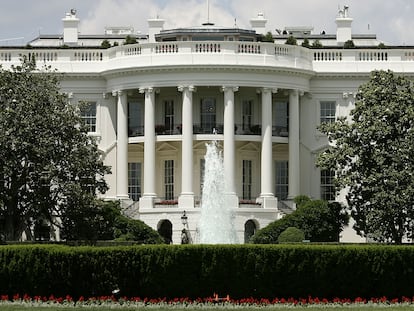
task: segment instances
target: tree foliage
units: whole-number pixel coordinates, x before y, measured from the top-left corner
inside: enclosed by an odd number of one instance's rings
[[[291,35],[287,38],[287,39],[285,43],[287,45],[297,45],[297,41],[295,37]]]
[[[137,241],[146,244],[160,244],[164,243],[163,238],[153,229],[141,221],[129,218],[122,214],[119,201],[111,201],[95,200],[93,204],[77,209],[69,209],[62,221],[63,225],[62,235],[65,240],[86,240],[90,241],[105,240],[130,241]]]
[[[329,202],[321,200],[312,200],[308,197],[304,196],[299,196],[294,199],[297,206],[295,211],[272,223],[260,230],[253,236],[251,242],[259,244],[270,244],[277,243],[281,233],[290,227],[295,227],[303,231],[306,239],[312,242],[338,242],[343,227],[348,224],[348,216],[341,205],[336,202]]]
[[[97,192],[105,192],[108,188],[103,176],[111,171],[103,164],[94,139],[88,136],[77,107],[69,104],[67,96],[60,92],[59,84],[61,76],[47,68],[37,70],[34,61],[23,59],[21,66],[16,66],[9,70],[0,69],[0,228],[6,240],[18,240],[25,231],[31,239],[29,228],[36,219],[43,219],[49,223],[59,225],[56,220],[72,210],[88,206],[94,199]]]
[[[305,235],[303,231],[303,230],[293,227],[289,227],[283,231],[279,236],[278,239],[278,243],[286,243],[301,242],[305,239]]]
[[[323,168],[335,170],[337,187],[348,189],[346,198],[351,215],[356,221],[355,228],[358,234],[364,237],[368,237],[377,241],[401,243],[404,237],[413,238],[414,221],[414,93],[412,82],[406,78],[394,75],[391,71],[373,71],[369,81],[360,87],[356,98],[355,107],[351,113],[352,123],[343,118],[334,123],[320,125],[320,131],[328,136],[329,141],[332,147],[323,152],[319,157],[318,164]]]
[[[132,44],[136,44],[137,42],[136,37],[129,35],[128,34],[125,38],[124,45]]]
[[[305,38],[301,45],[301,46],[306,48],[310,48],[310,43],[308,38]]]

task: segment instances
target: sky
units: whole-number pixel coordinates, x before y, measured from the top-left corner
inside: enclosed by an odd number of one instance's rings
[[[414,46],[414,0],[0,0],[0,45],[23,45],[41,34],[63,34],[62,17],[73,8],[77,10],[77,15],[80,20],[80,34],[103,34],[105,26],[132,26],[137,33],[147,34],[148,29],[147,22],[148,18],[161,18],[166,20],[164,29],[197,26],[208,20],[218,26],[232,27],[236,25],[240,28],[250,28],[250,19],[261,13],[268,19],[267,28],[274,33],[276,29],[283,29],[290,26],[314,26],[313,32],[317,34],[324,31],[328,34],[336,33],[335,19],[339,9],[345,5],[349,5],[349,14],[353,19],[352,28],[353,34],[377,34],[377,38],[386,43],[396,45],[409,45]]]

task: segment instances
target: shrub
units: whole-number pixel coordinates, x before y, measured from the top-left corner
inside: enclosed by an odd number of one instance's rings
[[[344,44],[344,49],[351,49],[355,48],[355,45],[353,41],[351,40],[347,40]]]
[[[279,235],[278,240],[279,243],[302,242],[305,238],[305,235],[303,231],[297,228],[293,227],[289,227],[286,229]]]
[[[281,233],[289,227],[295,227],[301,229],[304,233],[307,239],[313,242],[338,242],[340,233],[349,220],[349,216],[345,211],[343,206],[336,202],[331,203],[321,200],[312,200],[305,196],[297,196],[294,201],[297,205],[297,209],[290,214],[286,215],[282,219],[274,221],[267,226],[260,230],[251,238],[251,242],[258,244],[267,244],[278,243],[278,238]]]
[[[297,41],[295,37],[291,36],[289,36],[286,41],[285,44],[290,45],[297,45]]]
[[[291,297],[295,298],[312,296],[325,298],[344,297],[352,299],[358,297],[411,297],[414,290],[414,271],[411,266],[414,261],[414,248],[409,246],[369,245],[314,245],[310,244],[286,245],[157,245],[110,247],[93,247],[89,246],[75,247],[56,245],[8,245],[0,247],[0,293],[11,296],[18,293],[33,296],[71,296],[75,299],[82,297],[110,296],[115,287],[120,289],[120,295],[129,297],[166,298],[186,297],[193,298],[210,296],[215,292],[222,296],[228,295],[236,299],[249,297],[258,298]]]
[[[310,46],[310,44],[308,38],[305,38],[301,45],[302,47],[309,48]]]

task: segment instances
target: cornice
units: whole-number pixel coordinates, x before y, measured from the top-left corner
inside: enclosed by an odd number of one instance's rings
[[[182,73],[187,72],[195,73],[200,72],[232,72],[249,73],[272,74],[284,74],[300,76],[306,78],[311,78],[316,73],[311,70],[302,69],[286,67],[264,66],[233,65],[183,65],[177,66],[173,66],[159,66],[137,67],[123,68],[105,71],[101,73],[102,76],[108,79],[125,76],[130,76],[136,74]]]

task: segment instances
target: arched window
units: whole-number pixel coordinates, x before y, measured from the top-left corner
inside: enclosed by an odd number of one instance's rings
[[[164,239],[167,244],[171,244],[172,242],[172,223],[168,220],[161,220],[158,225],[158,232]]]
[[[245,223],[244,237],[244,243],[248,243],[251,237],[256,233],[257,229],[257,227],[255,221],[251,220],[249,220]]]

